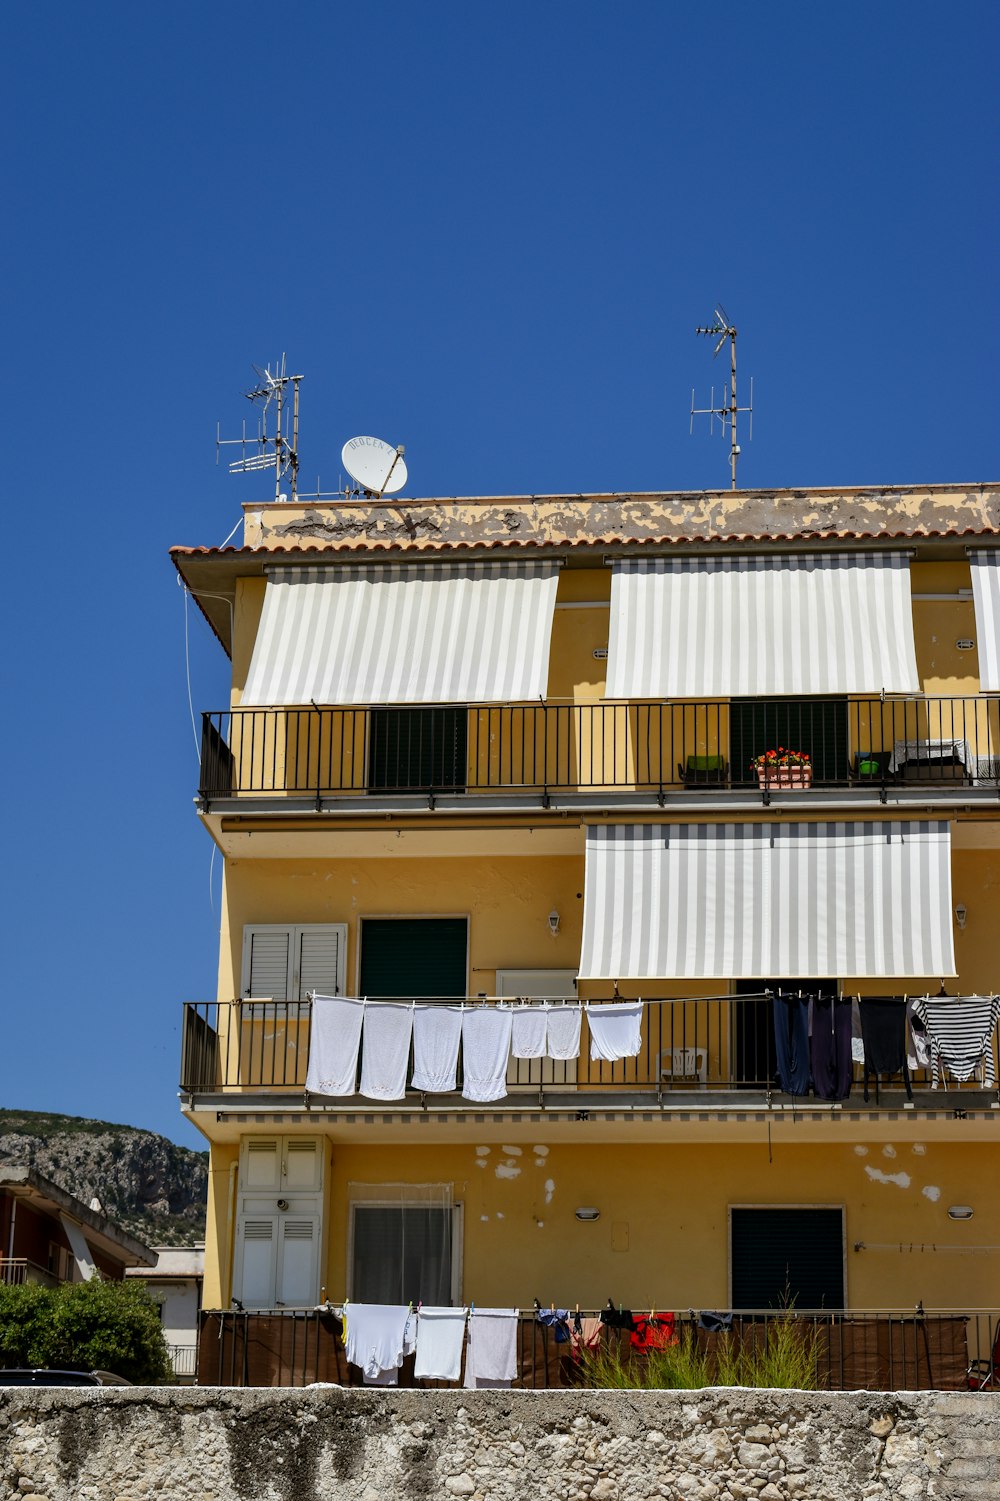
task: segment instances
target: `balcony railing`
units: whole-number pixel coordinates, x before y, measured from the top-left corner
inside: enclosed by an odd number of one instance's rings
[[[716,1334],[700,1328],[691,1309],[674,1313],[678,1341],[691,1344],[706,1358],[710,1369],[726,1348],[764,1348],[774,1322],[791,1323],[813,1354],[814,1385],[821,1390],[1000,1390],[1000,1371],[993,1375],[998,1310],[924,1310],[798,1311],[792,1316],[772,1310],[733,1313],[730,1331]],[[306,1312],[203,1312],[198,1375],[199,1385],[255,1386],[304,1386],[318,1381],[360,1386],[362,1373],[346,1361],[339,1317],[320,1308]],[[588,1385],[587,1362],[576,1362],[568,1345],[556,1343],[553,1330],[540,1324],[531,1312],[523,1312],[519,1321],[517,1375],[512,1385],[522,1388],[564,1388]],[[605,1348],[640,1369],[644,1358],[631,1353],[627,1332],[606,1331]],[[440,1387],[448,1383],[414,1380],[412,1355],[399,1371],[399,1386]]]
[[[549,703],[473,707],[236,709],[203,714],[200,795],[204,803],[250,796],[326,799],[378,795],[562,794],[630,791],[649,794],[781,791],[777,783],[762,783],[755,759],[780,745],[810,755],[812,787],[889,790],[909,784],[941,790],[973,786],[1000,789],[1000,699],[978,695],[965,697],[794,699],[577,704]]]
[[[167,1346],[174,1375],[179,1378],[193,1378],[197,1375],[198,1347],[197,1343],[183,1344],[172,1343]]]
[[[693,1092],[700,1096],[736,1092],[780,1095],[770,999],[739,996],[710,999],[665,999],[643,1003],[640,1055],[614,1063],[590,1060],[585,1012],[579,1058],[566,1061],[509,1059],[507,1102],[523,1094],[543,1101],[606,1104],[619,1092],[658,1101]],[[304,1096],[309,1052],[311,1001],[236,1001],[221,1003],[185,1002],[180,1088],[192,1096],[228,1092]],[[942,1087],[927,1099],[953,1110],[955,1093],[983,1092],[984,1085],[978,1076],[962,1083],[946,1077]],[[460,1057],[457,1095],[422,1095],[417,1089],[406,1092],[411,1106],[456,1105],[462,1086]],[[910,1076],[913,1090],[931,1090],[931,1070],[917,1068]],[[855,1101],[862,1096],[863,1068],[854,1064],[852,1090]],[[897,1077],[891,1085],[892,1108],[898,1108],[902,1081]],[[419,1004],[456,1004],[455,998],[420,998]],[[334,1101],[357,1109],[360,1095]],[[995,1076],[999,1078],[996,1035],[992,1041]],[[882,1088],[871,1084],[871,1100],[876,1103]],[[477,1110],[506,1107],[503,1099],[495,1107],[476,1105]],[[412,1075],[412,1055],[406,1077]]]
[[[35,1284],[53,1288],[59,1284],[59,1278],[48,1269],[27,1258],[0,1258],[0,1283],[10,1285]]]

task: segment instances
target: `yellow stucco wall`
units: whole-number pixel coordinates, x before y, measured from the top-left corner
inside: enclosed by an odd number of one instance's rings
[[[469,994],[495,994],[497,968],[575,969],[579,960],[582,930],[584,862],[580,857],[526,857],[393,859],[229,861],[226,866],[218,997],[223,1002],[240,995],[243,926],[252,923],[346,923],[348,927],[347,991],[356,992],[359,961],[359,919],[365,916],[466,915],[470,918]],[[1000,848],[954,849],[952,860],[954,899],[967,907],[966,928],[955,931],[958,984],[963,991],[989,992],[997,985],[996,926],[1000,902]],[[656,995],[715,995],[726,990],[725,983],[688,984],[656,981]],[[840,975],[845,992],[882,993],[886,984]],[[914,993],[938,986],[941,976],[908,977],[906,988]],[[560,932],[553,938],[546,919],[553,908],[560,913]],[[583,993],[603,995],[607,987],[589,986]],[[447,846],[448,830],[440,829],[442,848]]]
[[[547,1144],[544,1126],[537,1127],[537,1139],[520,1146],[477,1142],[429,1146],[333,1145],[328,1159],[322,1283],[332,1299],[343,1298],[348,1287],[348,1210],[353,1184],[448,1184],[463,1209],[462,1297],[485,1306],[542,1303],[602,1305],[608,1297],[634,1307],[728,1307],[729,1301],[728,1209],[733,1205],[843,1207],[847,1302],[852,1308],[906,1308],[921,1300],[929,1307],[991,1307],[1000,1301],[1000,1208],[996,1188],[996,1148],[986,1143],[945,1144],[922,1137],[919,1121],[901,1121],[895,1138],[822,1146],[768,1141],[766,1125],[750,1124],[745,1145]],[[229,1222],[220,1218],[218,1242],[210,1229],[204,1306],[228,1304]],[[213,1201],[222,1210],[235,1147],[213,1148]],[[972,1205],[975,1217],[965,1223],[948,1219],[950,1204]],[[581,1224],[573,1212],[579,1205],[599,1208],[600,1220]]]

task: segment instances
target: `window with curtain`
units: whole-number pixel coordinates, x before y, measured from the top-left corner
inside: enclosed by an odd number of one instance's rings
[[[348,1294],[352,1301],[391,1304],[423,1303],[433,1306],[450,1306],[459,1298],[459,1241],[460,1207],[453,1204],[452,1185],[371,1185],[351,1184],[350,1189],[351,1278]]]

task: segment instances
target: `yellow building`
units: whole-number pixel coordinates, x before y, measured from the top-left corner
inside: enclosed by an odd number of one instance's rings
[[[218,997],[185,1005],[182,1108],[212,1146],[204,1308],[312,1309],[324,1299],[643,1308],[770,1308],[785,1295],[826,1310],[989,1309],[1000,1301],[994,1012],[983,998],[997,991],[1000,860],[1000,487],[928,488],[248,505],[242,548],[176,548],[173,561],[233,661],[230,706],[205,715],[198,814],[225,861]],[[358,1068],[384,1084],[393,1059],[375,1056],[388,997],[422,1013],[447,1000],[495,1013],[497,998],[551,998],[550,1025],[581,1002],[641,999],[639,1051],[613,1062],[590,1056],[608,1018],[583,1011],[578,1057],[509,1058],[499,1099],[474,1099],[412,1087],[412,1059],[401,1099],[307,1090],[314,996],[368,998]],[[905,1053],[920,1044],[909,1097],[900,1074],[863,1089],[857,998],[892,997],[879,1014]],[[930,996],[930,1040],[904,1030],[906,998]],[[967,1067],[947,1026],[984,1034]]]

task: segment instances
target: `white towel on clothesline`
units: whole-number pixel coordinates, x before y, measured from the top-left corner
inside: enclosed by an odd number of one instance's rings
[[[641,1022],[642,1002],[587,1003],[586,1005],[591,1040],[590,1055],[592,1061],[602,1060],[611,1062],[638,1055],[641,1047]]]
[[[464,1384],[466,1388],[499,1387],[507,1388],[517,1373],[517,1351],[518,1309],[484,1309],[473,1312],[469,1319],[469,1337],[466,1355],[466,1371]]]
[[[476,1102],[490,1102],[507,1096],[506,1077],[510,1052],[512,1013],[509,1007],[477,1006],[464,1010],[462,1018],[463,1062],[463,1098]]]
[[[355,1091],[358,1054],[365,1003],[355,999],[315,995],[312,1001],[309,1058],[306,1081],[306,1092],[331,1096],[353,1095]]]
[[[414,1089],[435,1093],[454,1092],[457,1087],[457,1067],[459,1047],[462,1034],[462,1009],[457,1006],[423,1006],[417,1005],[413,1017],[413,1048],[414,1064],[412,1083]]]
[[[412,1005],[369,1000],[365,1006],[360,1093],[368,1098],[383,1101],[399,1100],[405,1096],[406,1074],[409,1057],[413,1010]]]
[[[363,1380],[363,1385],[394,1387],[398,1386],[399,1376],[399,1365],[380,1370],[375,1376],[364,1375]],[[415,1335],[416,1318],[409,1310],[404,1331],[402,1354],[403,1359],[414,1352],[416,1333]]]
[[[466,1312],[464,1308],[441,1307],[421,1307],[417,1317],[415,1378],[457,1381],[460,1375],[466,1323]]]
[[[373,1382],[378,1381],[382,1373],[396,1369],[401,1365],[406,1345],[410,1312],[406,1306],[352,1303],[345,1310],[345,1343],[347,1360],[361,1369],[364,1377]]]
[[[549,1009],[547,1021],[547,1057],[553,1060],[568,1061],[579,1057],[580,1049],[581,1021],[582,1011],[579,1003],[565,1006],[554,1006]]]
[[[512,1015],[512,1031],[511,1050],[513,1058],[524,1059],[536,1059],[546,1056],[548,1007],[522,1005],[514,1007]]]

